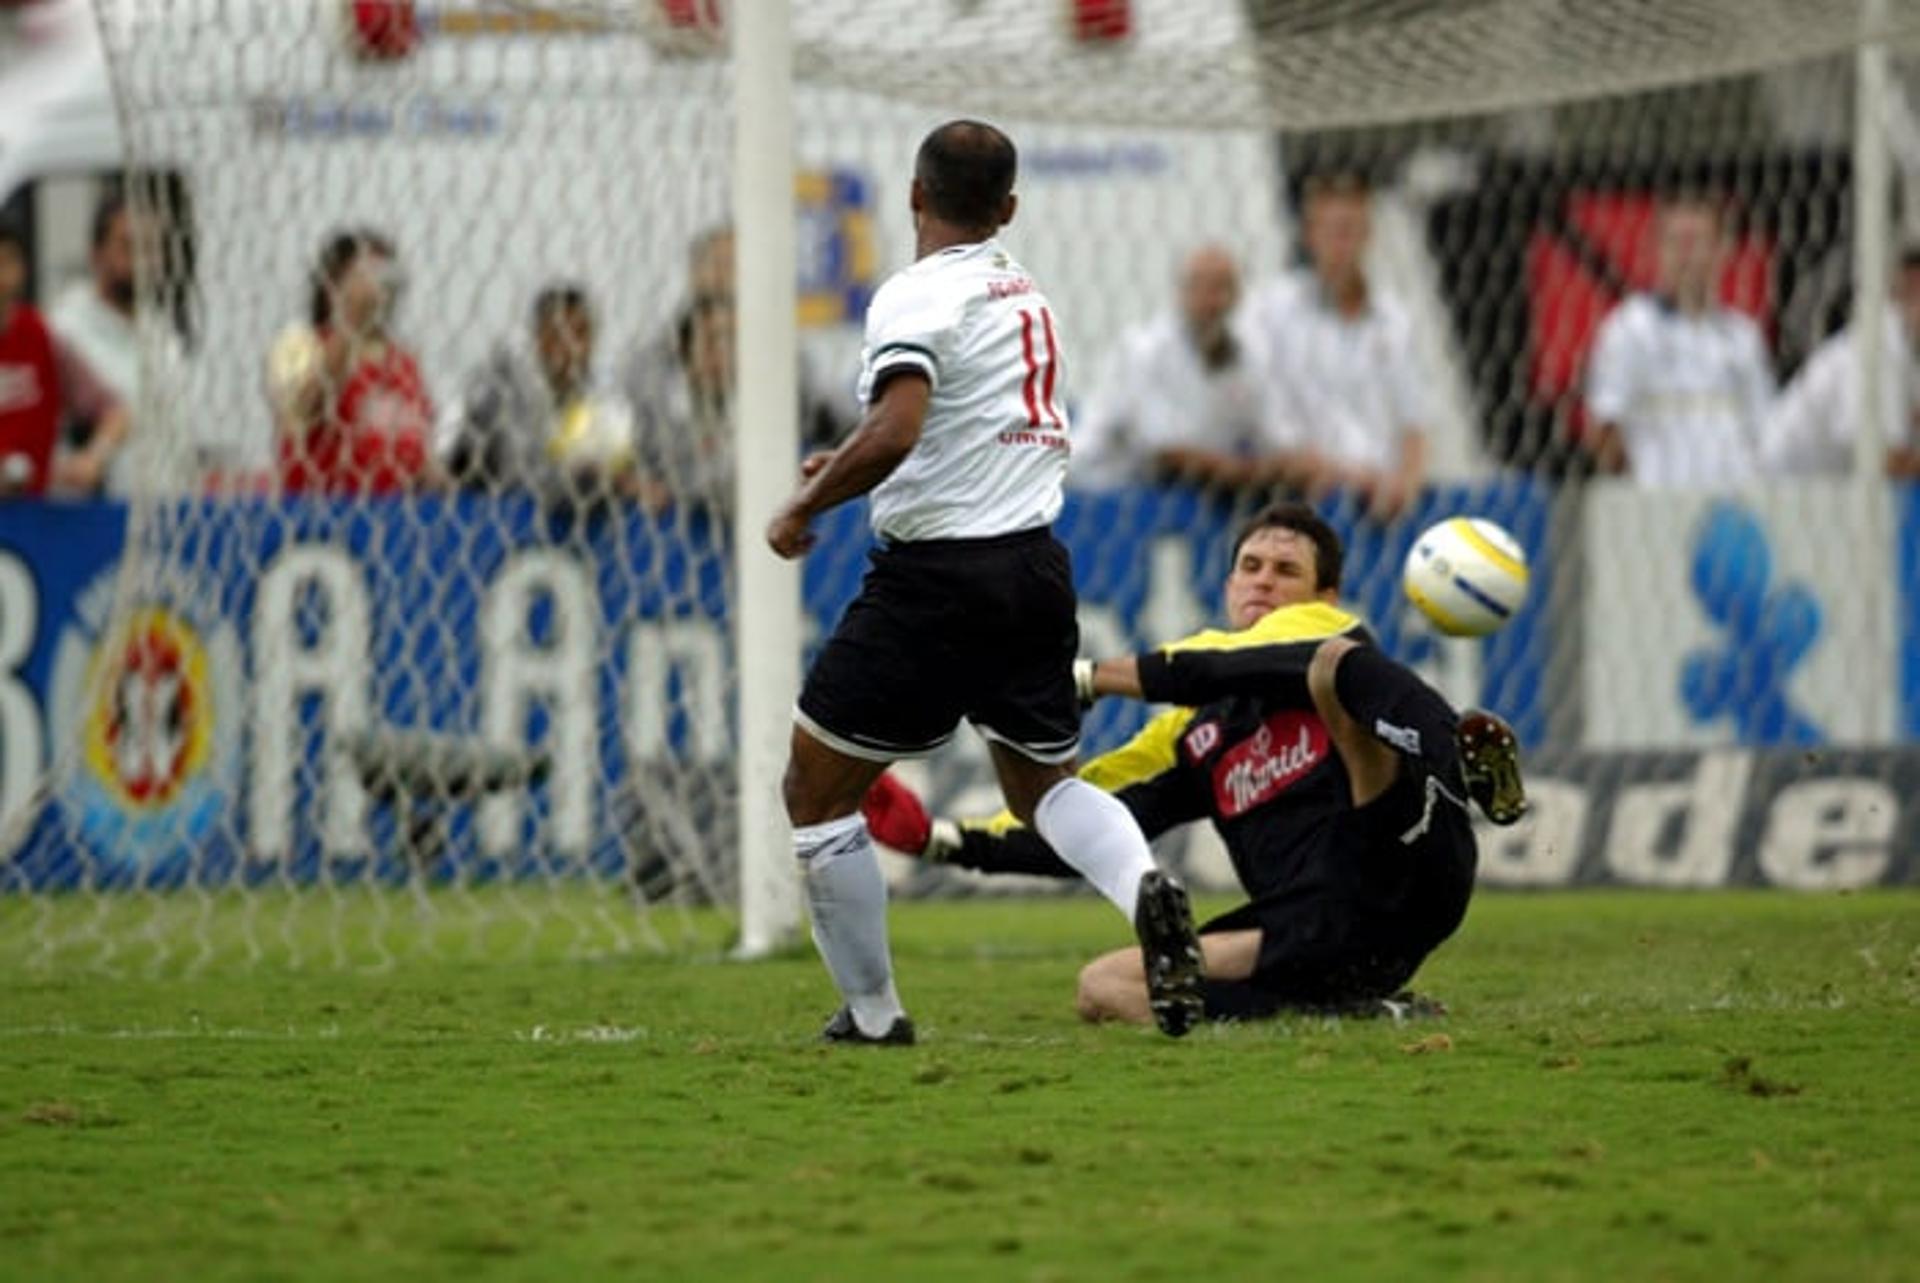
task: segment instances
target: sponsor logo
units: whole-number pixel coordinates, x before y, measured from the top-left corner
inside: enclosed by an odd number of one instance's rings
[[[1212,767],[1220,814],[1225,818],[1243,814],[1276,796],[1311,771],[1328,755],[1329,743],[1325,725],[1316,715],[1289,709],[1267,719],[1251,738],[1227,750]]]
[[[53,723],[59,757],[73,764],[58,800],[103,872],[167,875],[186,869],[228,806],[238,784],[241,653],[237,637],[226,620],[195,605],[191,592],[155,592],[117,612],[112,611],[114,567],[108,568],[79,596],[75,618],[57,642],[53,676]]]
[[[1201,723],[1189,730],[1185,737],[1185,746],[1190,757],[1197,761],[1203,758],[1219,745],[1221,738],[1220,723],[1210,720]]]
[[[1681,670],[1678,693],[1695,722],[1712,725],[1730,718],[1742,743],[1767,745],[1816,744],[1827,741],[1825,730],[1789,699],[1788,686],[1796,670],[1819,643],[1824,629],[1821,603],[1804,583],[1775,583],[1772,551],[1760,520],[1736,503],[1718,503],[1707,512],[1695,536],[1691,585],[1702,612],[1724,635],[1723,643],[1688,653]]]
[[[1416,756],[1421,753],[1421,737],[1415,728],[1393,724],[1383,719],[1377,719],[1374,726],[1374,732],[1376,736],[1405,754]]]

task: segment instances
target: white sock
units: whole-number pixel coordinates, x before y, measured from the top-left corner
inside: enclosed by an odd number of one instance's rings
[[[793,839],[811,911],[813,938],[860,1031],[872,1037],[882,1036],[903,1012],[893,983],[886,917],[887,891],[863,816],[857,814],[841,819],[793,829]]]
[[[1051,787],[1034,809],[1034,827],[1062,860],[1078,871],[1132,922],[1141,878],[1156,867],[1148,843],[1133,816],[1120,801],[1078,778],[1068,778]]]

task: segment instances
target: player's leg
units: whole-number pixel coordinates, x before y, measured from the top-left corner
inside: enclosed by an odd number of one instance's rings
[[[1503,719],[1478,709],[1461,715],[1418,676],[1374,648],[1341,637],[1319,644],[1308,667],[1306,687],[1350,776],[1354,806],[1363,806],[1384,794],[1400,776],[1403,757],[1415,761],[1440,784],[1457,792],[1463,789],[1494,824],[1511,825],[1525,813],[1526,804],[1516,736]]]
[[[911,1042],[912,1034],[893,981],[887,922],[887,890],[859,805],[860,797],[888,764],[839,753],[797,725],[791,736],[789,764],[783,782],[795,853],[809,907],[814,941],[845,1004],[824,1033],[832,1041],[890,1040]]]
[[[885,883],[859,806],[862,796],[891,760],[930,752],[949,737],[959,715],[956,703],[941,698],[926,637],[940,635],[940,596],[884,555],[876,555],[873,570],[810,669],[798,704],[783,789],[815,941],[845,1004],[824,1032],[831,1041],[911,1042],[913,1035],[894,986],[887,927]]]
[[[1074,776],[1070,767],[1079,746],[1080,710],[1070,670],[1079,642],[1071,567],[1065,548],[1044,531],[1036,531],[1001,549],[978,583],[971,652],[981,658],[968,674],[964,711],[987,739],[1008,806],[1131,920],[1143,950],[1153,1010],[1163,1032],[1178,1037],[1202,1016],[1202,962],[1185,890],[1177,880],[1159,870],[1137,821],[1120,801]]]
[[[1076,995],[1076,1008],[1082,1019],[1092,1022],[1117,1021],[1145,1024],[1154,1019],[1147,983],[1146,965],[1141,948],[1118,949],[1093,960],[1080,971]],[[1261,947],[1261,931],[1254,929],[1210,933],[1199,938],[1208,992],[1245,982],[1253,973]],[[1210,1000],[1208,1015],[1216,1015]]]
[[[1131,813],[1118,800],[1073,775],[1066,764],[1037,761],[995,731],[989,744],[1010,810],[1034,828],[1061,859],[1074,868],[1130,918],[1140,943],[1143,988],[1151,1016],[1169,1036],[1181,1036],[1202,1018],[1204,966],[1184,886],[1155,865],[1149,845]]]
[[[1035,761],[1018,748],[994,738],[988,744],[1004,798],[1015,817],[1036,830],[1059,855],[1123,913],[1131,916],[1136,908],[1142,879],[1157,868],[1150,846],[1129,811],[1114,797],[1076,778],[1069,762]]]

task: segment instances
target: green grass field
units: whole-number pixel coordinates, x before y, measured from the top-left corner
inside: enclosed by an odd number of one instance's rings
[[[1124,939],[1119,918],[1094,900],[902,904],[893,915],[901,986],[923,1034],[914,1050],[828,1049],[811,1041],[833,998],[811,954],[755,965],[627,957],[581,960],[559,947],[510,960],[411,958],[382,973],[215,965],[191,980],[8,972],[0,1022],[0,1276],[9,1279],[1345,1279],[1920,1279],[1920,894],[1888,892],[1840,897],[1757,893],[1486,895],[1418,984],[1454,1004],[1450,1019],[1416,1026],[1308,1021],[1205,1030],[1178,1044],[1140,1030],[1078,1026],[1068,1000],[1079,961]],[[16,943],[29,922],[0,916]]]

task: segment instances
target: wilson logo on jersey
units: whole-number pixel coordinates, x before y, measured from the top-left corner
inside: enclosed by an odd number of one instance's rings
[[[1221,737],[1220,724],[1216,721],[1205,721],[1190,730],[1185,737],[1185,747],[1190,757],[1198,762],[1219,745]]]
[[[1212,772],[1220,816],[1233,818],[1259,806],[1304,777],[1328,755],[1329,741],[1325,725],[1316,715],[1290,709],[1270,717],[1251,738],[1230,748],[1214,763]]]

